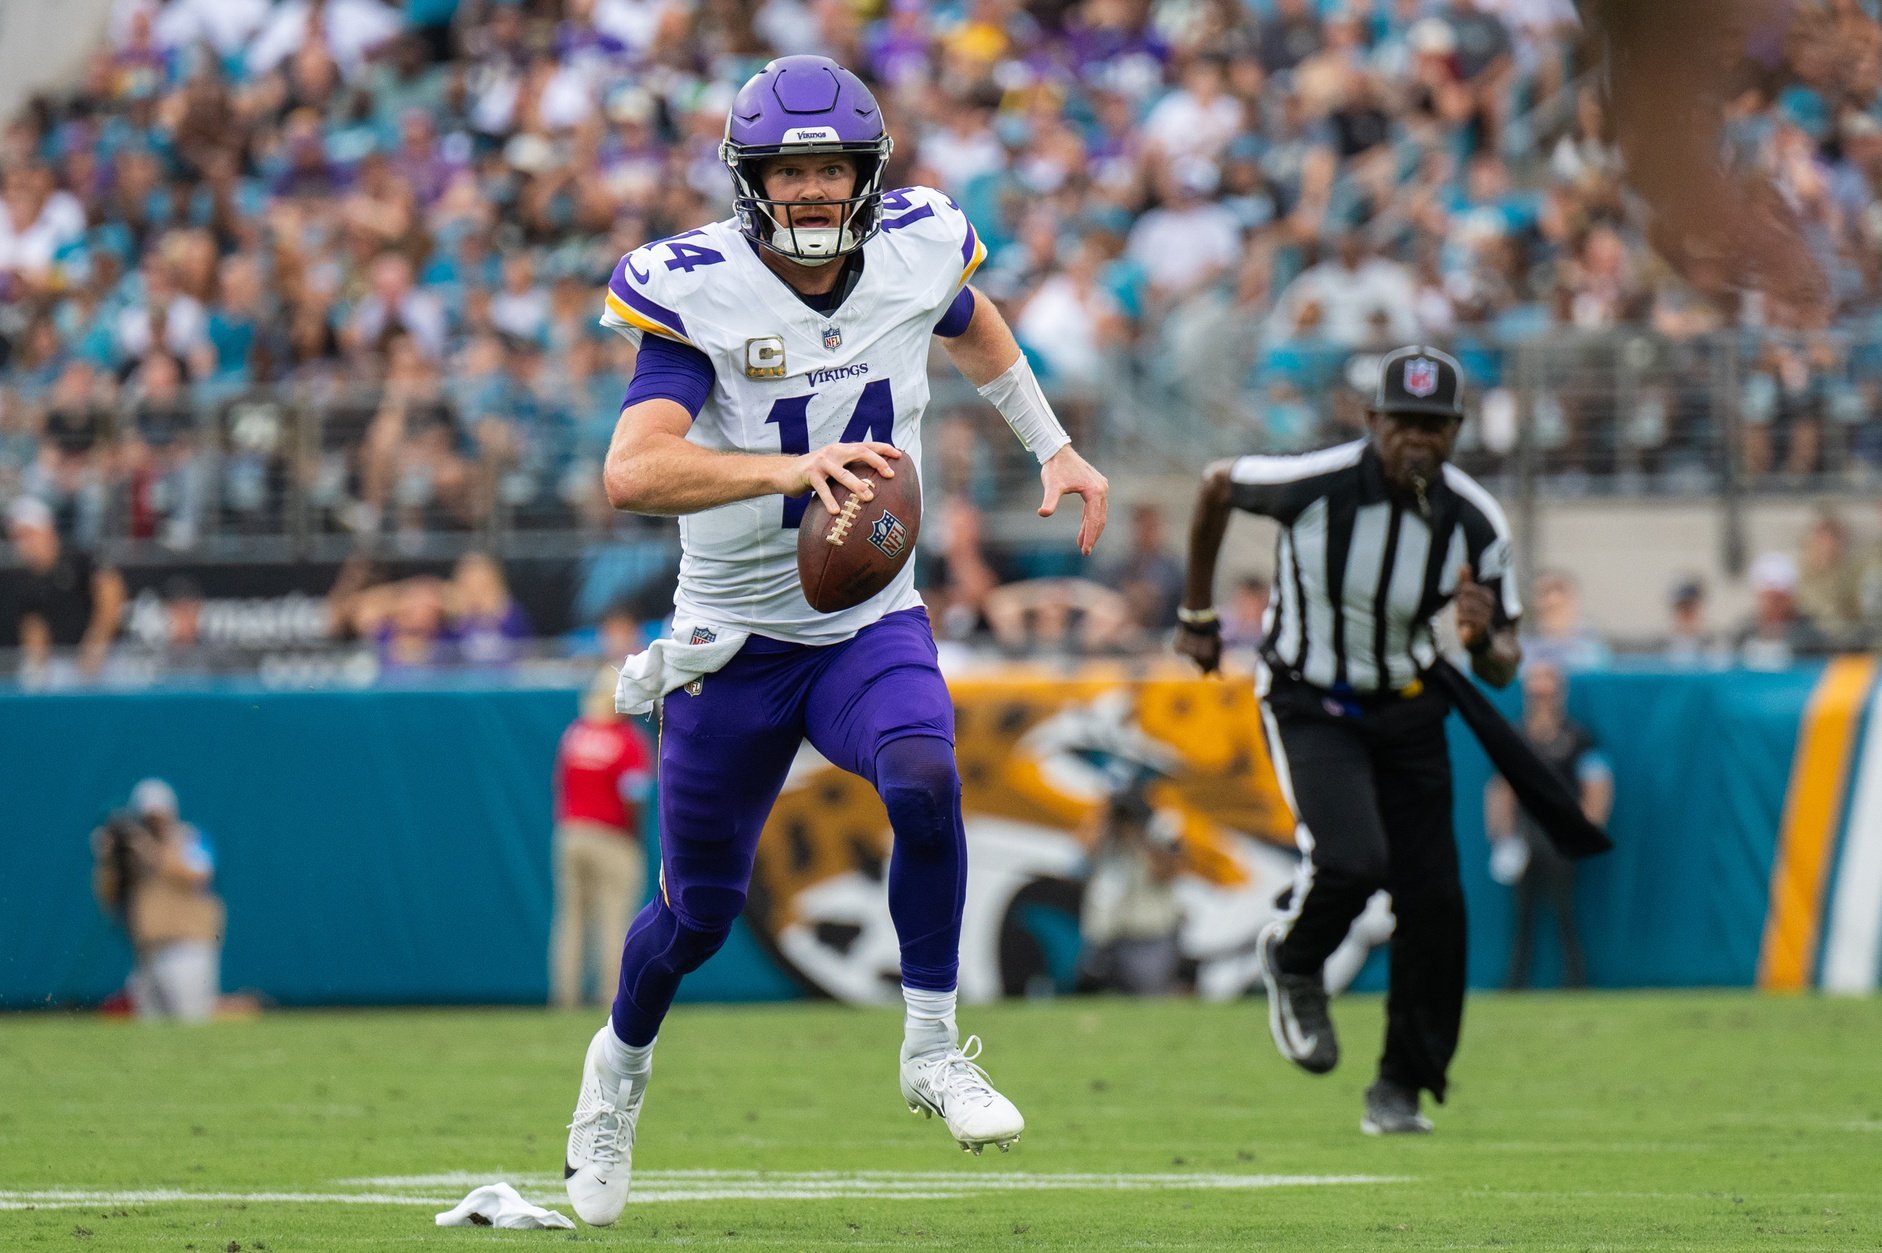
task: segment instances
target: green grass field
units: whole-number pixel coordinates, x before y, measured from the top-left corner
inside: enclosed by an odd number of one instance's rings
[[[1259,1002],[1225,1005],[1077,1000],[970,1009],[963,1026],[984,1035],[989,1072],[1029,1117],[1025,1140],[1009,1155],[964,1156],[936,1123],[907,1115],[894,1090],[899,1014],[826,1005],[678,1009],[664,1033],[636,1156],[636,1201],[615,1229],[549,1233],[435,1229],[431,1218],[480,1182],[506,1178],[534,1200],[568,1211],[558,1170],[582,1052],[597,1016],[521,1011],[287,1013],[193,1030],[51,1016],[0,1017],[0,1249],[345,1250],[586,1244],[637,1247],[1040,1249],[1882,1249],[1882,1000],[1763,999],[1746,993],[1475,997],[1449,1103],[1428,1139],[1373,1140],[1358,1133],[1360,1099],[1380,1030],[1380,1000],[1356,996],[1337,1005],[1348,1062],[1323,1080],[1297,1073],[1272,1052]]]

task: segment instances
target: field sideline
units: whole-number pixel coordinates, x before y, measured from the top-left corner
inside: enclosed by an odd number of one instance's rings
[[[582,1049],[598,1015],[499,1010],[286,1013],[192,1030],[53,1016],[0,1016],[0,1249],[352,1250],[580,1244],[649,1247],[1032,1249],[1882,1249],[1882,1002],[1699,993],[1475,997],[1452,1095],[1430,1139],[1378,1141],[1357,1132],[1361,1096],[1380,1031],[1380,1000],[1357,996],[1337,1004],[1347,1062],[1325,1080],[1299,1074],[1272,1053],[1259,1001],[1228,1005],[1073,1000],[969,1009],[963,1027],[983,1034],[989,1071],[1029,1117],[1026,1136],[1012,1154],[971,1158],[897,1101],[893,1066],[899,1015],[834,1006],[681,1007],[667,1023],[636,1155],[636,1201],[617,1228],[558,1233],[436,1229],[431,1217],[478,1183],[500,1179],[567,1213],[558,1170]]]

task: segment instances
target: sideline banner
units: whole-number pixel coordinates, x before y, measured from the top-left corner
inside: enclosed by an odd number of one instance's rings
[[[1078,919],[1087,861],[1103,801],[1123,777],[1148,776],[1147,801],[1180,831],[1184,870],[1176,888],[1184,912],[1179,942],[1204,995],[1231,996],[1254,984],[1253,940],[1295,872],[1293,825],[1268,759],[1250,682],[1201,679],[1173,663],[1143,668],[1091,664],[1070,672],[1012,667],[950,676],[970,861],[959,988],[967,1000],[1071,988],[1078,949]],[[868,783],[830,765],[806,745],[761,840],[747,920],[777,959],[812,990],[842,999],[881,1002],[899,1000],[898,951],[885,891],[891,837],[885,811]]]
[[[0,1007],[95,1003],[122,985],[129,952],[90,896],[88,834],[141,776],[164,776],[216,844],[219,888],[230,906],[224,982],[288,1004],[539,1002],[547,997],[552,757],[557,736],[576,711],[574,690],[537,688],[283,692],[225,684],[187,691],[0,694],[0,857]],[[1822,668],[1785,673],[1596,673],[1571,680],[1570,712],[1591,729],[1615,768],[1614,852],[1582,865],[1577,904],[1592,982],[1605,986],[1754,986],[1872,992],[1882,957],[1882,758],[1875,662],[1842,658]],[[1180,942],[1202,995],[1235,996],[1255,983],[1251,942],[1295,870],[1290,820],[1270,774],[1247,680],[1197,679],[1170,666],[1002,667],[953,675],[971,864],[961,986],[968,997],[1033,994],[1072,986],[1087,859],[1100,799],[1131,771],[1181,839]],[[684,985],[686,1000],[770,999],[809,994],[876,1002],[894,997],[896,946],[886,907],[888,823],[870,788],[804,752],[763,838],[747,915],[725,949]],[[1471,983],[1496,986],[1506,975],[1512,895],[1488,879],[1481,799],[1489,768],[1468,735],[1453,727],[1457,828],[1469,906]],[[1560,965],[1551,930],[1538,936],[1538,985],[1550,986]],[[1384,959],[1376,950],[1356,986],[1378,987]]]

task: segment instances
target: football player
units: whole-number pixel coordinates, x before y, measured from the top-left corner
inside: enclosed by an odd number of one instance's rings
[[[1078,547],[1088,555],[1105,526],[1108,482],[1073,449],[1001,315],[967,283],[987,251],[956,202],[932,188],[882,189],[892,143],[874,97],[858,77],[823,56],[789,56],[771,62],[737,93],[720,152],[735,182],[734,216],[629,252],[609,280],[603,323],[639,343],[638,359],[604,468],[605,490],[616,509],[679,516],[683,556],[672,633],[624,666],[616,703],[627,713],[660,707],[661,890],[629,927],[613,1014],[591,1040],[566,1155],[567,1188],[577,1214],[592,1225],[613,1223],[628,1199],[632,1147],[658,1030],[682,979],[720,948],[743,908],[760,832],[802,741],[877,787],[894,830],[887,885],[907,1008],[900,1058],[900,1091],[910,1110],[939,1116],[962,1148],[1009,1147],[1025,1125],[977,1064],[978,1037],[961,1042],[954,1017],[966,854],[950,700],[910,563],[883,591],[856,607],[821,615],[807,604],[796,571],[796,529],[813,496],[835,512],[832,483],[873,495],[846,465],[861,461],[883,476],[920,461],[930,336],[940,335],[954,363],[996,407],[1042,466],[1044,516],[1068,493],[1083,497]]]

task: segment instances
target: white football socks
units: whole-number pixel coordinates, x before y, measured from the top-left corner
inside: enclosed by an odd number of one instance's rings
[[[913,988],[904,985],[902,989],[906,1004],[905,1033],[903,1052],[905,1056],[917,1056],[946,1049],[955,1043],[958,1035],[955,1019],[957,989],[942,991]]]
[[[650,1069],[651,1055],[658,1038],[643,1046],[631,1046],[621,1040],[610,1024],[610,1028],[604,1034],[604,1057],[610,1069],[619,1074],[645,1073]]]

